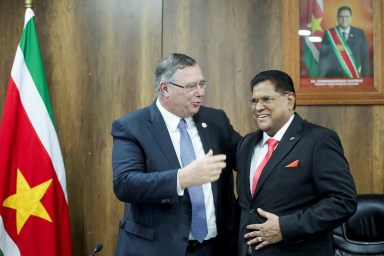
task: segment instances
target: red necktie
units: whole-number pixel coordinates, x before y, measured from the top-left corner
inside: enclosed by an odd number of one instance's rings
[[[252,190],[252,196],[254,195],[256,187],[258,181],[262,171],[266,164],[270,158],[273,152],[275,147],[278,143],[280,141],[270,138],[272,139],[268,139],[266,142],[268,145],[268,151],[267,153],[260,164],[259,165],[256,170],[253,177]]]

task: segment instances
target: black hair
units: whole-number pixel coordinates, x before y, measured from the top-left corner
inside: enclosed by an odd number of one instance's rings
[[[337,16],[339,16],[340,12],[341,12],[346,10],[350,12],[350,13],[352,17],[352,11],[350,7],[348,6],[343,6],[339,7],[339,8],[337,12]]]
[[[259,84],[261,82],[266,81],[270,81],[275,87],[275,91],[281,94],[286,94],[284,93],[292,92],[295,96],[295,90],[293,82],[290,76],[286,73],[282,71],[278,70],[267,70],[259,73],[252,79],[250,84],[251,88],[251,91],[253,91],[253,88]],[[294,105],[294,110],[296,106],[296,102]]]

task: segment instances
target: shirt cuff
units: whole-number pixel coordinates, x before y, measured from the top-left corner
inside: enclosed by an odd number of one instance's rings
[[[179,178],[177,174],[177,193],[179,196],[183,196],[184,195],[184,191],[185,190],[181,189],[179,182]],[[178,173],[180,170],[179,168]]]

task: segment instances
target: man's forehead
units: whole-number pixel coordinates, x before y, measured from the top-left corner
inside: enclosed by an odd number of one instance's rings
[[[204,77],[201,70],[199,65],[195,64],[197,65],[189,66],[188,66],[182,69],[178,69],[173,76],[173,79],[181,81],[186,83],[191,82],[197,82],[205,79],[204,78]]]
[[[339,13],[339,17],[342,16],[343,17],[347,17],[351,16],[351,14],[349,10],[343,10]]]

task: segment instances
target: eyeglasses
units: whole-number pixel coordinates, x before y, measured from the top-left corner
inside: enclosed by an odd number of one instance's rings
[[[286,91],[288,92],[281,93],[277,96],[275,98],[270,96],[267,96],[259,98],[260,99],[255,98],[251,98],[247,103],[248,106],[251,107],[256,107],[258,103],[259,103],[264,106],[266,106],[271,105],[276,98],[281,96],[288,95],[294,95],[294,93],[292,92]]]
[[[254,98],[250,99],[247,103],[249,107],[256,107],[258,103],[262,104],[263,106],[267,106],[272,104],[273,100],[275,100],[275,98],[271,97],[263,97],[258,99]]]
[[[181,88],[186,89],[189,91],[193,91],[197,89],[198,86],[200,89],[204,89],[206,88],[208,84],[206,80],[201,80],[203,81],[188,84],[184,86],[168,81],[168,83]]]

